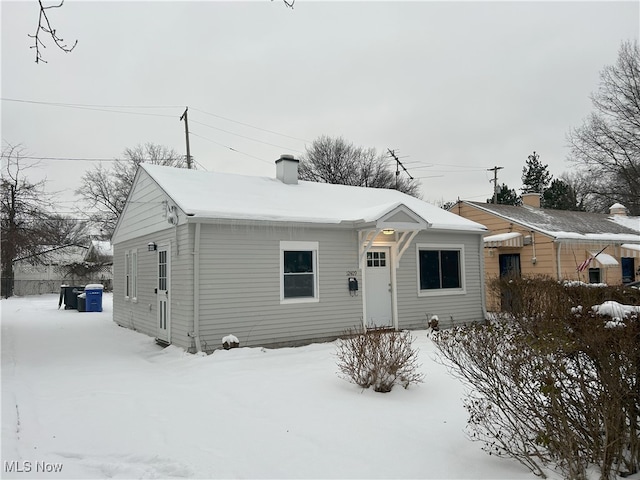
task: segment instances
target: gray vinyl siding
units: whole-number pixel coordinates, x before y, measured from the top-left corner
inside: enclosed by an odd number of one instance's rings
[[[160,230],[166,229],[168,225],[166,218],[166,203],[168,197],[149,175],[143,170],[139,168],[139,175],[136,181],[112,240],[113,244],[138,238]]]
[[[200,263],[200,333],[207,350],[221,346],[221,338],[230,333],[238,337],[242,346],[294,344],[335,338],[349,329],[362,325],[362,297],[349,295],[347,283],[347,271],[358,271],[357,235],[353,230],[315,228],[203,225],[201,234]],[[315,303],[280,304],[280,241],[318,241],[318,285],[319,301]]]
[[[158,245],[171,245],[171,277],[169,289],[171,311],[171,343],[184,348],[192,348],[192,339],[187,334],[193,330],[193,290],[191,286],[193,282],[193,242],[188,233],[193,226],[182,225],[123,242],[114,245],[114,267],[113,318],[117,324],[140,332],[155,338],[157,334],[158,313],[156,289],[157,285],[157,252],[148,252],[147,243],[154,242]],[[136,247],[138,253],[137,300],[125,299],[125,252]]]
[[[426,323],[432,315],[438,315],[440,322],[440,326],[445,327],[484,320],[482,301],[483,297],[482,282],[481,260],[480,256],[482,240],[480,235],[449,232],[421,232],[416,237],[401,259],[397,273],[398,325],[400,329],[407,329],[426,328]],[[416,244],[460,244],[464,245],[465,286],[467,293],[459,295],[447,295],[422,297],[418,295],[418,277]]]

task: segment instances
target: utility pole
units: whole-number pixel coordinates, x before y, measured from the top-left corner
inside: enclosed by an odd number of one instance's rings
[[[487,171],[493,171],[494,173],[494,179],[489,181],[494,183],[494,185],[493,204],[497,204],[498,179],[498,178],[497,174],[498,170],[505,168],[503,167],[494,166],[493,168],[487,169]]]
[[[180,121],[184,120],[185,126],[186,145],[187,161],[187,168],[190,169],[192,168],[189,139],[188,120],[188,107],[186,107],[184,112],[180,118]]]
[[[388,152],[391,157],[395,159],[396,163],[395,182],[396,184],[395,189],[398,190],[399,183],[400,167],[402,167],[402,168],[411,180],[415,179],[410,175],[408,171],[399,159],[394,150],[388,149]]]

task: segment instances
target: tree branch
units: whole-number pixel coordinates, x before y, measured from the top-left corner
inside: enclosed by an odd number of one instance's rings
[[[28,34],[29,37],[34,39],[34,44],[29,48],[35,48],[36,55],[35,62],[38,63],[42,62],[47,63],[44,59],[41,52],[41,48],[46,48],[46,46],[40,38],[40,33],[43,32],[51,37],[57,47],[65,53],[69,53],[74,49],[78,42],[77,39],[70,48],[64,41],[64,39],[58,36],[55,29],[52,27],[46,11],[47,9],[63,7],[64,0],[61,0],[58,5],[43,6],[42,0],[38,0],[40,8],[38,25],[34,35]]]

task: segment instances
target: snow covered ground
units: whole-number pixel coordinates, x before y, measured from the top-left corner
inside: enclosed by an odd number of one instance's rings
[[[465,437],[466,413],[462,406],[463,386],[434,361],[435,349],[424,331],[414,332],[426,381],[407,390],[397,388],[387,394],[364,391],[338,377],[334,343],[283,349],[240,348],[204,356],[191,355],[173,346],[162,350],[150,337],[119,327],[112,322],[111,295],[105,293],[103,313],[58,310],[56,294],[1,300],[2,348],[2,478],[364,478],[531,479],[538,478],[514,461],[489,456]]]

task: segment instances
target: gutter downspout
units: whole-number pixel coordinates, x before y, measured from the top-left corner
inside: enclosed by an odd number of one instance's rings
[[[193,285],[194,289],[193,294],[194,330],[193,334],[195,341],[196,352],[198,353],[202,352],[201,347],[199,317],[200,287],[200,247],[201,225],[198,221],[195,226],[194,250],[193,254],[194,262],[193,268],[194,274],[194,278]]]
[[[557,279],[558,281],[562,280],[561,271],[560,256],[563,243],[562,242],[558,242],[558,246],[556,254],[557,272]]]
[[[484,245],[483,236],[481,235],[477,238],[479,238],[479,257],[481,265],[480,266],[480,273],[481,295],[481,307],[483,316],[483,320],[488,320],[488,313],[486,307],[486,283],[485,278]]]

